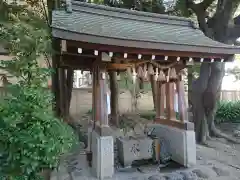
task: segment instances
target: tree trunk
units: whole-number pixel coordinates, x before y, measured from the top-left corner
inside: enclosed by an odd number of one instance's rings
[[[118,126],[119,122],[119,116],[118,111],[119,107],[117,106],[119,106],[118,99],[119,94],[118,89],[117,76],[117,72],[109,72],[110,84],[110,92],[111,90],[110,97],[111,114],[111,116],[110,123],[114,125]]]
[[[197,142],[205,142],[208,135],[208,129],[206,125],[205,108],[204,109],[203,99],[203,95],[206,88],[207,88],[209,76],[211,71],[211,65],[207,63],[203,63],[200,69],[200,74],[199,78],[195,81],[193,82],[192,91],[192,107],[193,119],[195,124],[195,128],[196,138]]]
[[[222,80],[224,76],[224,72],[225,64],[223,63],[216,62],[211,64],[204,63],[201,67],[200,76],[193,84],[192,99],[193,109],[193,115],[195,124],[195,128],[196,138],[197,142],[205,144],[207,139],[208,139],[212,136],[220,137],[225,138],[230,141],[236,143],[240,143],[239,141],[224,134],[219,130],[215,127],[215,116],[217,107],[216,105],[219,98],[221,88]]]
[[[222,80],[225,72],[225,63],[215,62],[213,63],[202,63],[200,70],[200,75],[198,79],[193,83],[192,90],[192,96],[193,116],[195,124],[196,135],[196,139],[198,142],[205,143],[209,135],[214,135],[220,137],[227,137],[228,140],[233,140],[226,135],[225,135],[215,128],[214,120],[215,116],[216,108],[216,103],[218,98],[218,94],[221,87]],[[233,21],[233,17],[240,3],[238,0],[218,0],[217,3],[216,10],[213,16],[206,21],[206,11],[213,1],[209,1],[205,0],[203,3],[195,4],[192,0],[187,0],[187,4],[195,13],[197,17],[200,29],[204,32],[205,35],[217,41],[224,43],[228,43],[232,44],[235,42],[229,42],[228,37],[230,30],[234,24]]]

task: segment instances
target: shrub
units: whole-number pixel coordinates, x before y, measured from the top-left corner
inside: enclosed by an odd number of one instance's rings
[[[25,86],[15,85],[8,88],[10,93],[10,95],[0,103],[0,165],[1,163],[0,173],[9,179],[16,179],[20,178],[28,180],[41,178],[37,175],[43,170],[53,168],[57,166],[60,155],[67,152],[72,146],[76,142],[75,137],[71,128],[60,120],[55,118],[50,106],[52,101],[50,93],[46,92],[46,89],[34,86]]]
[[[7,25],[3,22],[3,27],[0,28],[0,41],[6,44],[10,53],[14,58],[9,61],[1,61],[0,67],[7,71],[19,81],[15,85],[11,85],[6,88],[8,94],[0,103],[0,180],[36,180],[40,178],[39,174],[44,170],[48,170],[57,166],[60,156],[68,151],[76,141],[73,131],[69,126],[54,116],[52,109],[52,96],[49,90],[43,87],[52,73],[51,69],[40,67],[37,59],[44,54],[47,56],[49,51],[51,51],[50,45],[51,39],[45,30],[29,26],[31,25],[19,22],[14,23],[12,22]]]
[[[218,103],[218,106],[216,114],[216,123],[228,122],[232,122],[235,123],[240,122],[240,101],[233,101],[235,102],[229,101],[222,101]]]

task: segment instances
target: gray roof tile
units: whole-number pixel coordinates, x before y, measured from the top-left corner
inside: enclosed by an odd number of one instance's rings
[[[60,38],[66,38],[65,34],[61,37],[60,33],[54,33],[54,29],[59,32],[59,30],[63,30],[63,32],[69,32],[77,34],[81,34],[114,39],[119,39],[129,41],[152,43],[158,43],[171,45],[195,46],[193,47],[216,48],[230,50],[229,54],[239,51],[236,47],[218,42],[212,40],[204,35],[200,30],[196,28],[191,20],[185,18],[142,12],[128,10],[84,3],[77,2],[73,2],[72,7],[73,11],[71,13],[61,10],[57,10],[53,12],[53,19],[52,26],[54,35]],[[170,48],[163,50],[172,50]]]

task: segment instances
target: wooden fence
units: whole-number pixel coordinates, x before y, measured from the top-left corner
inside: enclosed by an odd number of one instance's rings
[[[220,98],[221,100],[230,101],[239,101],[240,99],[240,89],[239,91],[231,90],[223,90],[222,89]]]

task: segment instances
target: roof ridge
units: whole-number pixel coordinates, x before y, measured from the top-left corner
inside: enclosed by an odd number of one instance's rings
[[[151,17],[164,19],[169,20],[181,21],[192,24],[194,23],[191,19],[183,17],[173,16],[168,15],[164,14],[160,14],[147,12],[133,10],[121,8],[112,7],[104,5],[100,5],[91,3],[82,2],[74,0],[72,0],[73,10],[73,11],[77,11],[80,10],[80,11],[82,10],[77,8],[80,7],[84,7],[96,9],[107,11],[123,13],[131,15],[135,15],[145,17]]]

